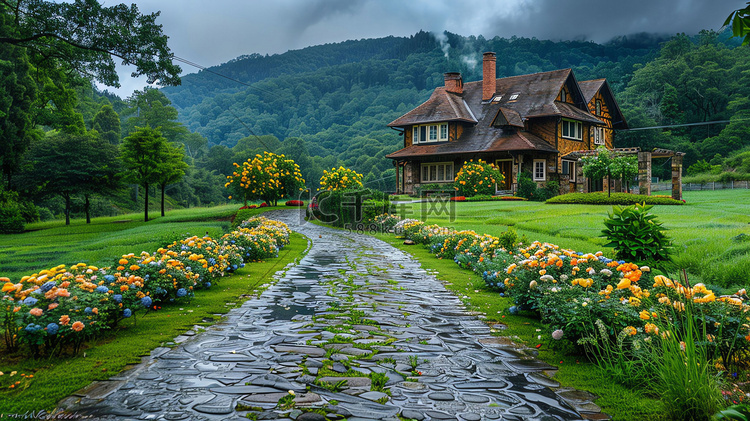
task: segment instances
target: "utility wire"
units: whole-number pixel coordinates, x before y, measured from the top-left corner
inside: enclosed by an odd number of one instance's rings
[[[739,119],[728,120],[710,121],[706,122],[690,123],[670,125],[653,126],[638,128],[625,129],[621,129],[617,130],[619,132],[636,131],[656,129],[660,129],[676,127],[699,126],[703,125],[724,124],[729,123],[733,121],[745,121],[750,120],[750,118],[737,118]]]
[[[192,61],[177,56],[173,56],[174,60],[195,67],[199,69],[216,75],[234,82],[244,85],[261,92],[262,93],[271,94],[271,92],[233,78],[212,70]],[[271,149],[262,139],[229,108],[225,109],[265,148],[270,151]]]

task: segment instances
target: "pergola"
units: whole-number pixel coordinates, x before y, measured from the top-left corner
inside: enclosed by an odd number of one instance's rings
[[[657,148],[651,151],[643,151],[638,147],[630,148],[615,148],[610,151],[620,154],[637,154],[638,160],[638,170],[639,190],[640,194],[651,195],[652,158],[671,158],[672,180],[672,198],[678,200],[682,200],[682,164],[685,153],[664,149]],[[570,153],[565,157],[578,158],[585,156],[590,156],[599,154],[597,150],[584,150]]]

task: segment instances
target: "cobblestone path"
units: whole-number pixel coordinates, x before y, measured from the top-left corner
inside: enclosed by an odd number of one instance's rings
[[[139,366],[108,381],[94,383],[82,392],[61,402],[61,408],[102,419],[207,420],[270,419],[325,420],[324,416],[304,409],[323,408],[329,420],[346,419],[353,421],[413,419],[418,420],[531,420],[608,419],[591,400],[595,397],[586,392],[564,389],[544,374],[555,368],[533,358],[533,350],[513,348],[506,340],[491,335],[488,325],[465,310],[460,300],[408,255],[373,237],[321,227],[301,221],[297,211],[277,211],[267,216],[283,221],[313,241],[308,254],[259,297],[250,300],[228,314],[223,321],[197,334],[193,330],[176,339],[178,347],[157,349]],[[295,407],[285,411],[275,408],[280,398],[288,396],[293,390]]]

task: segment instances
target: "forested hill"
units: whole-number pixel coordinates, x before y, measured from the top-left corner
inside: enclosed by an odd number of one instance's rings
[[[316,46],[269,56],[253,55],[240,57],[227,63],[184,77],[181,86],[162,89],[179,112],[179,118],[189,129],[207,137],[209,144],[232,148],[239,143],[244,151],[270,149],[291,152],[294,158],[305,162],[305,177],[315,181],[322,169],[341,164],[352,167],[372,180],[390,176],[393,171],[391,163],[382,157],[398,148],[402,141],[397,133],[387,128],[386,124],[425,100],[435,87],[443,85],[443,72],[460,71],[466,81],[480,80],[482,52],[497,52],[497,77],[509,76],[571,67],[579,80],[606,77],[617,95],[626,89],[635,70],[658,57],[661,46],[669,37],[644,34],[619,38],[604,44],[581,41],[552,41],[522,38],[501,38],[465,37],[449,33],[437,34],[420,32],[412,36],[361,40]],[[212,154],[230,155],[223,149],[212,149]],[[254,135],[264,136],[260,142]]]

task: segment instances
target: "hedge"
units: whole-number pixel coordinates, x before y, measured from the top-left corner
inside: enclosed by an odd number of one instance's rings
[[[632,205],[636,204],[659,205],[683,205],[684,201],[677,200],[670,198],[624,193],[613,193],[609,196],[603,192],[595,192],[593,193],[571,193],[558,196],[549,199],[544,203],[553,204],[584,204],[607,205]]]

